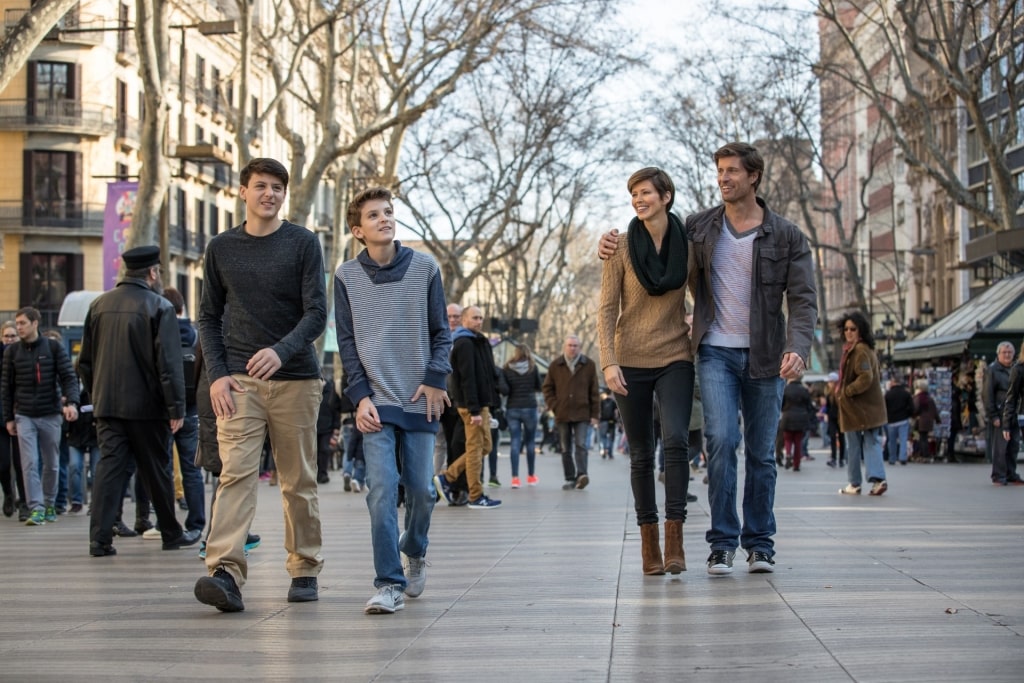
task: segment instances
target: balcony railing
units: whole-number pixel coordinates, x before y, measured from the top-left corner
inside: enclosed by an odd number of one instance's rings
[[[169,245],[172,250],[185,255],[191,258],[197,258],[203,254],[206,246],[206,235],[188,230],[178,224],[170,227]]]
[[[9,230],[13,229],[18,230],[28,227],[51,229],[79,229],[102,234],[105,206],[101,203],[88,203],[80,201],[58,200],[15,200],[13,201],[0,201],[0,229]]]
[[[18,100],[0,100],[0,130],[65,132],[88,136],[103,136],[114,132],[115,124],[112,107],[98,104],[86,104],[77,100],[63,99],[47,100],[22,99]]]
[[[116,121],[116,137],[119,144],[138,149],[141,143],[141,125],[139,120],[128,116],[119,116]]]

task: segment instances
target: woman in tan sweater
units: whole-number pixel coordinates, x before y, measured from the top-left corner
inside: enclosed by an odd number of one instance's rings
[[[636,217],[630,223],[627,233],[620,237],[615,254],[604,262],[599,313],[599,332],[601,364],[607,386],[614,394],[628,442],[631,461],[631,480],[637,522],[641,531],[643,571],[647,574],[679,573],[685,569],[682,528],[686,517],[686,498],[689,479],[688,440],[695,371],[686,320],[685,289],[689,250],[681,221],[670,212],[674,199],[674,184],[664,171],[649,166],[633,174],[627,183]],[[665,466],[665,553],[663,562],[659,541],[659,514],[656,499],[655,466],[655,443],[653,406],[656,395],[660,404]]]

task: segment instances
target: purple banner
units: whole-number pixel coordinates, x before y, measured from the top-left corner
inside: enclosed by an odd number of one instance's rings
[[[121,181],[109,183],[104,220],[103,255],[103,290],[110,290],[115,286],[117,276],[121,266],[121,255],[125,250],[130,231],[138,187],[138,181]]]

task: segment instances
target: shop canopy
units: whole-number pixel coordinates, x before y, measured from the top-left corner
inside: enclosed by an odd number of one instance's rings
[[[911,363],[962,357],[966,353],[969,357],[984,358],[990,361],[995,358],[996,348],[1001,341],[1010,341],[1018,352],[1024,333],[1024,273],[997,281],[984,293],[968,301],[922,332],[912,340],[898,343],[894,346],[893,358],[896,363]]]

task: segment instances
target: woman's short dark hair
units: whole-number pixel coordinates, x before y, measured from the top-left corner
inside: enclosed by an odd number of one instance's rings
[[[853,311],[844,315],[840,321],[838,327],[841,336],[847,321],[852,322],[858,329],[860,339],[866,343],[871,349],[875,349],[875,341],[868,321],[864,314],[859,311]]]
[[[675,197],[675,187],[673,182],[666,172],[656,167],[646,167],[632,174],[627,181],[627,189],[631,193],[636,185],[645,181],[650,181],[659,195],[659,197],[664,197],[666,193],[670,193],[670,197],[665,211],[671,210]]]

